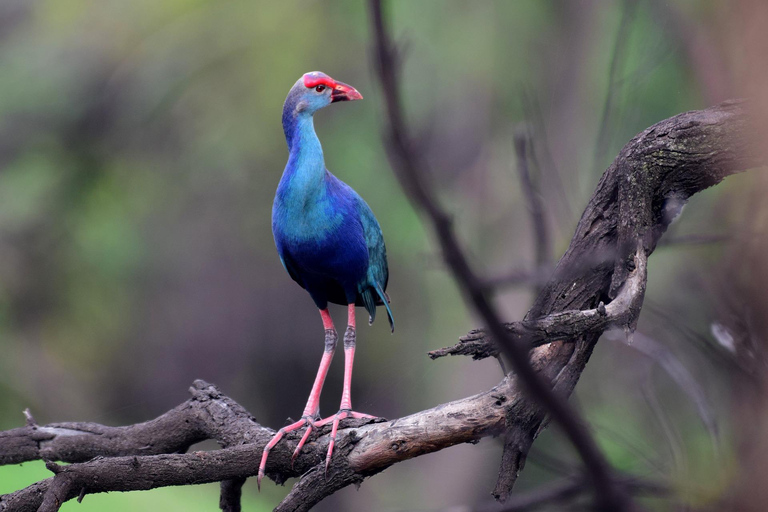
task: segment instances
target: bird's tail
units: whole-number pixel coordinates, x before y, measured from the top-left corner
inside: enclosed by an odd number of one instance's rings
[[[394,332],[394,320],[392,312],[389,303],[389,298],[387,294],[386,294],[377,282],[375,286],[376,291],[383,303],[387,311],[388,321],[392,332]]]
[[[372,324],[376,316],[376,300],[373,295],[372,291],[375,291],[380,301],[386,308],[391,331],[394,332],[394,318],[389,303],[389,298],[378,283],[377,283],[371,288],[364,290],[361,294],[363,300],[363,304],[369,314],[369,324]]]

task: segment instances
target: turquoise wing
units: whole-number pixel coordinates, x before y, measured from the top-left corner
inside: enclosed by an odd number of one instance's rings
[[[376,305],[385,305],[391,329],[394,331],[394,321],[386,291],[389,276],[385,244],[380,226],[370,207],[359,195],[355,194],[358,204],[358,209],[369,255],[369,265],[366,283],[361,283],[360,292],[364,305],[369,313],[371,323],[376,318]]]

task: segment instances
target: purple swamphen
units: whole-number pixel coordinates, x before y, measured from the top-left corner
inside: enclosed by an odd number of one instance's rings
[[[355,89],[320,72],[312,72],[304,75],[293,85],[284,103],[282,121],[289,152],[289,158],[277,189],[272,211],[272,229],[279,256],[290,277],[307,291],[320,311],[325,331],[325,346],[319,369],[301,419],[280,429],[264,449],[257,479],[260,486],[269,452],[287,432],[307,428],[293,455],[297,456],[313,429],[332,422],[332,432],[326,459],[326,471],[330,462],[340,419],[347,418],[374,418],[369,415],[352,411],[350,388],[356,337],[355,322],[355,306],[362,306],[369,312],[370,323],[374,321],[377,305],[385,306],[391,328],[395,328],[386,292],[388,273],[385,245],[379,224],[369,206],[352,188],[337,178],[326,169],[321,144],[314,130],[313,116],[316,111],[334,102],[362,99],[362,95]],[[348,306],[348,323],[344,338],[345,368],[340,411],[324,420],[319,418],[319,398],[338,339],[328,309],[328,302]]]

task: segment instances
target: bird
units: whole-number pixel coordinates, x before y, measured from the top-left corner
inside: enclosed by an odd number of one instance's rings
[[[289,156],[274,198],[272,214],[272,230],[280,261],[291,278],[309,293],[320,313],[325,333],[323,356],[301,419],[280,429],[264,448],[257,478],[259,487],[264,474],[269,451],[289,432],[305,428],[305,432],[293,454],[293,461],[299,453],[313,430],[332,422],[332,430],[325,462],[326,474],[331,460],[340,420],[347,418],[376,418],[370,415],[353,411],[351,403],[351,380],[356,341],[355,307],[364,307],[369,315],[369,324],[374,322],[377,305],[385,307],[391,329],[394,333],[394,320],[386,291],[389,275],[385,245],[380,225],[369,206],[358,193],[327,170],[321,145],[314,128],[313,117],[317,111],[333,103],[363,99],[362,95],[353,87],[333,79],[325,73],[315,71],[304,74],[291,88],[283,105],[282,123],[289,152]],[[328,303],[347,306],[347,327],[343,338],[345,362],[342,396],[339,412],[320,420],[319,399],[338,340],[338,336],[328,310]]]

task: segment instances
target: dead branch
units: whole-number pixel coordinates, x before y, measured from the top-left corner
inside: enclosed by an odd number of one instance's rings
[[[516,166],[522,191],[526,200],[535,241],[535,270],[529,274],[534,275],[543,273],[539,269],[546,270],[547,276],[531,287],[537,296],[540,291],[540,287],[546,282],[546,278],[551,271],[551,244],[551,238],[547,222],[545,204],[539,190],[539,182],[535,183],[530,171],[528,152],[528,148],[531,142],[531,137],[526,128],[521,126],[514,135],[514,145],[516,157]]]
[[[580,335],[604,331],[613,325],[621,327],[631,324],[638,316],[641,308],[647,275],[645,251],[637,250],[634,261],[636,268],[618,296],[606,306],[601,301],[595,309],[565,311],[534,320],[526,320],[504,324],[507,331],[517,340],[528,343],[531,348],[556,341],[569,341]],[[470,355],[476,360],[500,355],[500,348],[485,330],[480,329],[471,331],[460,339],[459,343],[453,346],[432,351],[428,354],[430,358],[435,359],[449,355]]]
[[[764,161],[749,149],[752,134],[742,101],[731,101],[706,110],[683,113],[652,126],[631,140],[604,174],[579,223],[570,245],[551,278],[523,321],[505,325],[511,333],[534,331],[530,345],[537,345],[544,332],[564,341],[537,347],[531,354],[532,361],[544,372],[554,377],[554,387],[568,394],[572,391],[601,333],[613,321],[598,316],[602,303],[610,303],[610,298],[617,295],[635,266],[636,256],[632,257],[639,240],[646,257],[652,253],[661,236],[690,196],[721,181],[727,175],[761,165]],[[462,353],[480,357],[497,354],[485,330],[476,330],[468,334],[458,346],[439,351],[436,356],[448,353]],[[554,316],[555,323],[537,332],[538,318],[553,316],[564,311],[564,317]],[[571,318],[581,323],[582,333],[570,336],[566,327]],[[517,467],[522,468],[525,458],[525,449],[504,457],[520,461]],[[625,324],[630,332],[634,329],[640,310]],[[639,308],[643,298],[638,294]],[[538,427],[545,425],[542,418]]]
[[[54,477],[14,493],[0,496],[0,512],[57,510],[63,502],[83,494],[113,491],[144,490],[163,486],[196,484],[245,478],[257,474],[260,453],[275,431],[260,425],[236,403],[205,382],[196,380],[192,398],[153,421],[125,427],[107,427],[92,423],[32,425],[0,433],[0,453],[4,464],[52,458],[67,462],[88,461],[65,466],[48,463]],[[298,439],[295,435],[288,436],[286,442],[278,444],[267,466],[267,475],[279,482],[306,474],[276,511],[307,510],[333,492],[379,472],[395,463],[461,443],[474,442],[503,431],[506,414],[523,414],[515,410],[518,400],[510,380],[506,379],[491,390],[392,421],[366,424],[364,420],[345,420],[337,448],[339,455],[334,457],[326,479],[322,468],[328,441],[328,428],[322,429],[314,440],[308,443],[292,467],[291,456]],[[211,452],[173,453],[205,438],[215,439],[226,448]],[[194,426],[180,433],[167,426],[189,424]],[[156,454],[160,446],[172,453]],[[39,442],[39,450],[30,449]],[[148,436],[152,444],[144,444]]]
[[[452,222],[435,198],[431,187],[426,185],[423,175],[428,173],[428,164],[416,146],[407,126],[401,100],[398,76],[401,69],[397,50],[388,33],[381,0],[371,0],[370,7],[375,45],[375,65],[385,102],[385,141],[391,165],[401,186],[416,208],[427,217],[439,243],[445,261],[468,302],[480,316],[510,362],[521,388],[535,405],[533,417],[548,414],[563,430],[583,461],[585,470],[594,489],[596,506],[599,510],[619,512],[628,509],[627,495],[615,484],[608,463],[584,423],[562,394],[550,386],[550,376],[538,372],[530,362],[527,345],[516,341],[504,328],[495,306],[487,296],[482,280],[474,273],[453,229]],[[505,447],[516,445],[528,447],[533,437],[511,439],[509,431],[505,436]],[[518,471],[503,471],[510,465],[503,465],[499,481],[515,482]],[[503,500],[511,490],[511,483],[506,483],[504,491],[495,494]],[[521,460],[517,455],[512,460]]]

